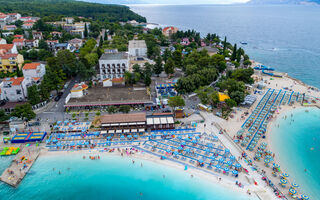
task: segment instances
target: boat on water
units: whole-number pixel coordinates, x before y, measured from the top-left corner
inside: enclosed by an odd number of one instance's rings
[[[249,44],[246,42],[240,42],[240,44],[245,45]]]

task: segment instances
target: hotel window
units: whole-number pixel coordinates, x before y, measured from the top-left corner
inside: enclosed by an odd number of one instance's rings
[[[21,94],[21,90],[16,90],[16,94]]]

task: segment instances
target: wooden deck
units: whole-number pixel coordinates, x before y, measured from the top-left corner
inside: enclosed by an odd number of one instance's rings
[[[11,164],[3,173],[0,177],[0,180],[16,188],[23,179],[30,169],[35,161],[38,157],[40,153],[40,147],[36,147],[35,145],[27,147],[23,147],[23,145],[22,145],[19,153],[16,155]],[[22,159],[24,156],[25,160],[21,161],[21,157]]]

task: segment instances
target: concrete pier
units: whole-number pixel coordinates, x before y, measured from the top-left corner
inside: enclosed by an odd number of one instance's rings
[[[20,152],[16,155],[11,164],[3,173],[0,177],[0,180],[16,188],[23,179],[30,169],[38,157],[40,153],[40,147],[37,147],[34,145],[27,147],[21,145],[20,150]]]

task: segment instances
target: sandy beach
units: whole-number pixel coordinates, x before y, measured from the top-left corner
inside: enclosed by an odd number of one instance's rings
[[[266,192],[266,188],[261,185],[256,186],[253,184],[248,182],[248,180],[245,176],[241,175],[236,179],[222,175],[223,174],[215,173],[216,174],[210,173],[210,174],[200,170],[195,167],[189,167],[188,170],[184,170],[184,166],[169,160],[162,160],[158,157],[142,151],[138,151],[130,155],[123,154],[124,157],[128,157],[133,160],[137,159],[142,160],[150,161],[158,165],[163,165],[168,166],[174,168],[178,170],[182,170],[186,173],[190,174],[190,177],[197,177],[215,184],[219,184],[234,191],[242,193],[247,195],[249,199],[258,197],[254,194],[258,192],[258,195],[264,199],[274,199],[271,193]],[[121,157],[121,153],[117,149],[113,152],[101,152],[97,150],[91,150],[69,151],[49,151],[46,149],[42,149],[40,156],[61,156],[73,154],[84,156],[87,157],[84,159],[89,159],[89,156],[95,156],[99,155],[102,160],[104,156],[117,156]],[[235,184],[235,180],[242,183],[243,187],[240,187]],[[251,195],[247,194],[248,189],[251,193]],[[124,150],[124,148],[120,148]]]
[[[284,88],[290,91],[293,91],[305,94],[320,99],[320,92],[312,86],[307,85],[300,81],[285,75],[284,77],[280,78],[276,78],[260,74],[260,72],[256,72],[254,76],[258,81],[262,81],[266,84],[266,88],[278,89],[279,90]],[[263,95],[258,95],[256,102],[249,108],[235,108],[233,114],[232,112],[233,117],[226,120],[219,119],[217,122],[223,129],[225,129],[230,138],[235,138],[242,125],[256,107],[262,98]],[[277,111],[273,114],[271,119],[268,122],[266,133],[266,137],[264,141],[268,144],[267,149],[275,153],[274,162],[280,164],[282,171],[285,171],[288,166],[286,163],[281,162],[277,156],[277,152],[274,152],[272,146],[271,133],[272,135],[272,128],[275,124],[274,123],[279,116],[283,116],[289,111],[297,108],[301,108],[305,106],[319,106],[320,104],[319,99],[316,104],[308,105],[302,105],[299,103],[295,103],[291,106],[286,104],[278,107]],[[253,164],[259,168],[264,170],[266,175],[271,179],[273,183],[278,184],[280,179],[272,176],[272,168],[265,167],[263,161],[253,161]],[[247,153],[250,158],[253,158],[255,154],[255,151],[249,151],[239,145],[237,146]],[[278,185],[277,185],[280,190],[290,199],[288,192],[288,188],[282,188]],[[294,177],[290,177],[288,181],[290,182]],[[246,112],[250,113],[246,116],[244,115]],[[256,63],[252,65],[254,66],[260,63]],[[263,90],[266,92],[266,89]]]

